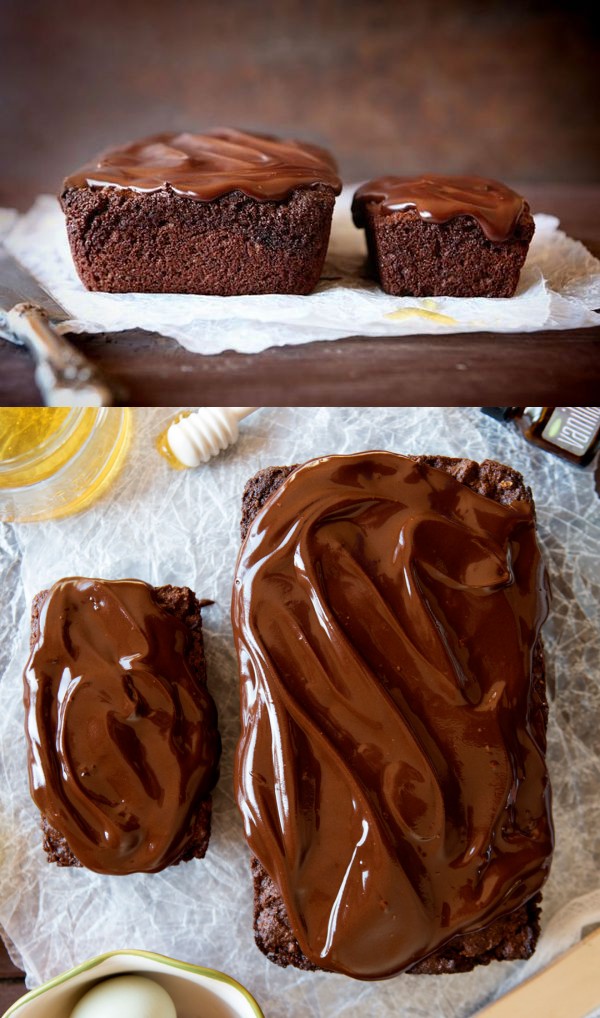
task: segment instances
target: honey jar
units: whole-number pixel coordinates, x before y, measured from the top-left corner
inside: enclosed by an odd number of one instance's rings
[[[83,510],[104,491],[113,479],[125,456],[131,429],[131,410],[124,408],[70,408],[0,407],[0,520],[7,522],[28,522],[67,516]]]

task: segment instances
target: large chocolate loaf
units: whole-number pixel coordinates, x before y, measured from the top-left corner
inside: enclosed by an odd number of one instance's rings
[[[381,948],[382,959],[380,969],[374,961],[370,970],[361,970],[362,958],[354,970],[346,961],[338,965],[330,946],[331,937],[324,938],[326,958],[322,963],[315,951],[310,959],[299,944],[299,935],[309,940],[302,903],[306,902],[306,915],[317,908],[311,900],[312,889],[306,880],[298,894],[300,905],[287,886],[288,900],[296,906],[297,926],[292,922],[277,879],[277,862],[280,851],[287,859],[290,870],[297,874],[310,856],[311,840],[320,839],[319,822],[326,829],[326,818],[318,814],[319,797],[325,798],[320,784],[329,766],[329,746],[323,743],[320,730],[323,715],[310,714],[308,705],[313,703],[307,692],[315,668],[324,668],[323,645],[316,642],[306,610],[298,600],[298,590],[308,575],[307,548],[314,546],[316,528],[298,538],[295,563],[300,579],[298,588],[291,590],[289,573],[285,572],[280,560],[274,574],[277,594],[270,607],[277,612],[276,599],[295,606],[296,639],[305,650],[306,674],[299,669],[297,660],[287,663],[280,647],[275,651],[266,636],[257,637],[260,648],[258,659],[253,656],[240,619],[246,611],[246,627],[252,609],[247,607],[255,593],[260,600],[261,591],[243,589],[251,572],[254,584],[261,558],[256,548],[270,525],[273,531],[273,541],[279,553],[295,524],[290,523],[290,531],[278,525],[279,500],[271,499],[296,467],[275,467],[263,470],[249,480],[244,491],[241,530],[244,539],[252,532],[241,551],[234,595],[233,620],[238,642],[242,675],[242,721],[250,730],[242,733],[238,755],[236,779],[239,803],[245,821],[247,838],[253,851],[252,868],[254,887],[254,928],[257,945],[270,960],[282,966],[293,965],[301,969],[342,971],[360,978],[378,978],[404,970],[415,973],[430,974],[463,972],[494,960],[510,960],[526,958],[532,954],[539,934],[539,890],[547,875],[552,846],[549,789],[544,763],[547,711],[542,644],[538,632],[546,610],[547,598],[545,574],[537,552],[534,534],[534,510],[531,492],[519,474],[511,468],[492,461],[477,463],[467,459],[421,456],[408,458],[415,464],[415,476],[407,475],[411,483],[418,483],[420,474],[432,467],[449,475],[459,484],[448,490],[448,498],[457,503],[461,496],[461,485],[497,505],[514,508],[523,520],[511,522],[510,514],[499,514],[501,527],[514,527],[513,536],[516,543],[510,547],[516,560],[508,568],[517,570],[520,587],[528,573],[532,574],[533,599],[538,598],[538,605],[531,608],[535,623],[528,636],[531,641],[521,680],[516,685],[523,687],[505,698],[514,705],[514,718],[510,718],[510,708],[504,715],[502,737],[495,746],[477,747],[477,761],[471,757],[468,743],[459,752],[459,765],[481,770],[481,759],[489,769],[478,778],[470,793],[474,798],[466,810],[477,811],[488,796],[487,783],[492,787],[500,770],[506,763],[505,784],[498,792],[494,805],[497,815],[489,812],[490,829],[485,846],[477,845],[456,819],[460,812],[451,801],[454,791],[440,806],[448,811],[446,829],[442,836],[448,842],[464,843],[466,855],[482,853],[479,868],[475,868],[446,896],[452,903],[452,896],[466,903],[464,917],[454,922],[454,930],[445,936],[443,928],[436,932],[437,946],[433,949],[421,946],[412,954],[407,947],[405,962],[389,966],[384,959],[388,945]],[[491,636],[490,663],[487,646],[482,648],[481,687],[476,682],[470,693],[468,686],[470,667],[468,655],[463,658],[465,681],[465,701],[460,703],[461,712],[484,710],[485,697],[505,696],[501,691],[505,681],[510,685],[510,669],[518,666],[519,650],[512,659],[510,649],[502,661],[503,641],[510,644],[511,634],[509,617],[505,614],[497,620],[498,633]],[[411,815],[415,830],[407,832],[418,848],[420,836],[427,847],[432,834],[430,827],[419,830],[420,814],[427,809],[418,801],[419,778],[416,767],[412,773],[406,769],[400,785],[409,790],[403,802],[404,816]],[[440,786],[449,791],[455,778],[451,770],[443,778],[444,760],[435,761],[435,747],[426,731],[426,723],[421,731],[418,713],[406,709],[410,694],[405,689],[392,694],[403,706],[404,715],[412,717],[417,741],[429,751]],[[356,621],[357,629],[353,634],[339,604],[329,615],[330,605],[323,609],[322,590],[319,586],[319,594],[312,593],[312,599],[319,602],[320,619],[324,626],[345,625],[344,632],[360,649],[362,659],[368,659],[365,649],[369,640]],[[329,570],[346,569],[344,586],[353,584],[358,579],[351,563],[345,561],[338,547],[332,559],[324,543],[317,556],[319,582],[327,586]],[[423,871],[419,869],[419,859],[407,862],[408,849],[405,844],[400,850],[403,865],[412,875],[413,883],[421,891],[426,911],[428,906],[427,887],[435,855],[428,859],[423,849]],[[268,723],[274,755],[281,754],[275,768],[279,767],[273,786],[265,785],[264,758],[254,746],[260,738],[260,725]],[[423,554],[429,569],[445,570],[448,562],[459,575],[461,567],[451,548],[443,549],[447,564],[442,563],[442,552],[435,547],[436,531],[430,530]],[[484,556],[465,581],[470,587],[468,597],[480,598],[479,590],[494,589],[493,572]],[[505,752],[501,740],[511,743],[510,726],[530,745],[517,768],[526,761],[526,767],[517,774],[506,761],[513,751],[509,745],[504,763],[499,763]],[[273,658],[282,677],[283,692],[278,688],[263,700],[261,678],[257,678],[263,656],[265,661]],[[489,897],[486,908],[477,908],[475,902],[488,873],[490,881],[498,878],[498,887]],[[337,540],[345,527],[343,540],[351,543],[347,528],[355,517],[350,512],[340,525],[338,508],[328,516],[338,528]],[[466,500],[463,514],[466,521],[474,511],[482,520],[486,512],[484,499]],[[380,477],[385,472],[388,454],[372,454],[384,458],[373,467],[374,485],[381,484]],[[351,679],[349,669],[333,676],[331,696],[335,699],[345,678]],[[329,911],[329,928],[333,929],[345,904],[339,895],[336,907]],[[509,861],[503,881],[498,877],[499,869],[493,877],[494,865],[502,866],[502,852]],[[284,617],[278,614],[277,619],[268,621],[269,632],[277,632],[285,623]],[[381,664],[382,683],[389,683],[390,664],[393,672],[394,661]],[[353,709],[351,689],[346,703],[336,716],[337,721]],[[288,816],[298,812],[298,826],[290,830],[286,825]],[[284,817],[277,835],[271,842],[271,825],[277,825],[277,815]],[[373,584],[372,599],[376,599],[383,588],[378,578]],[[381,756],[373,765],[372,775],[388,764]],[[463,858],[459,864],[456,860],[447,873],[451,874],[468,862]],[[355,548],[361,549],[368,540],[366,528]],[[375,650],[371,647],[369,664],[375,672]],[[267,523],[270,506],[276,506],[275,519]],[[361,877],[368,882],[369,872],[366,859]],[[315,765],[313,754],[324,752],[323,761]],[[271,867],[271,874],[257,857],[261,854]],[[378,822],[389,823],[389,818],[383,809]],[[286,721],[275,719],[282,710],[285,703]],[[256,528],[251,525],[269,502]],[[438,482],[431,472],[425,478],[435,486]],[[400,926],[408,924],[410,942],[410,922],[400,915]],[[370,616],[371,626],[380,625],[375,614]],[[380,903],[383,913],[389,912],[387,900]],[[456,766],[456,781],[460,783],[464,777]],[[297,517],[300,530],[305,522],[300,512]],[[321,653],[320,666],[310,659]],[[331,457],[331,461],[343,461],[352,457]],[[449,922],[442,909],[441,926]],[[366,568],[367,554],[361,560],[361,570]],[[317,889],[322,898],[326,882]],[[463,539],[457,528],[457,547]],[[444,720],[435,722],[443,732]],[[313,810],[318,817],[314,828],[312,815]],[[351,756],[346,743],[345,748],[346,760]],[[336,737],[335,732],[327,737],[333,743]],[[444,610],[451,613],[451,599]],[[480,566],[484,571],[479,577],[475,574]],[[299,680],[304,685],[300,693],[297,688]],[[342,880],[340,886],[346,895],[347,889]],[[502,603],[496,600],[495,605],[502,611]],[[374,700],[377,695],[375,687],[371,686]],[[363,765],[360,760],[352,769],[357,769]],[[434,603],[430,590],[429,607]],[[437,793],[435,788],[428,793],[434,797]],[[468,646],[469,637],[465,636],[463,643]],[[363,756],[369,752],[363,743]],[[470,653],[475,655],[475,649],[470,645]],[[420,915],[417,910],[416,930]],[[527,654],[526,637],[523,649]],[[359,915],[357,930],[362,921]],[[456,586],[455,577],[450,584]],[[273,728],[280,723],[280,730]],[[437,877],[434,872],[433,886]]]
[[[73,259],[82,282],[90,290],[114,292],[170,292],[224,296],[272,293],[309,293],[319,280],[327,248],[335,199],[341,188],[335,164],[328,152],[313,145],[223,128],[203,134],[162,134],[107,152],[66,179],[61,197]]]

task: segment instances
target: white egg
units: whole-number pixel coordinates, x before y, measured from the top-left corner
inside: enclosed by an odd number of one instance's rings
[[[71,1013],[70,1018],[177,1018],[175,1007],[171,998],[163,987],[151,979],[136,975],[124,975],[110,978],[97,984],[80,999]]]

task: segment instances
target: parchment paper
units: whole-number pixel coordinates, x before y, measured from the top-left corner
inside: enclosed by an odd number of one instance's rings
[[[184,347],[196,353],[215,354],[227,349],[250,353],[270,347],[357,335],[389,336],[425,333],[438,334],[480,331],[506,332],[580,328],[600,324],[594,309],[600,308],[600,262],[580,243],[564,235],[555,216],[536,215],[536,231],[515,297],[509,299],[399,298],[387,295],[371,280],[366,278],[364,233],[353,226],[349,209],[354,188],[346,187],[336,204],[328,255],[321,281],[313,294],[306,296],[261,295],[224,298],[192,295],[88,293],[76,275],[67,242],[64,217],[54,197],[40,196],[28,213],[20,218],[6,239],[7,246],[71,315],[60,330],[78,332],[117,331],[141,327],[178,340]]]
[[[466,1018],[507,987],[577,939],[582,925],[600,921],[600,881],[598,872],[600,648],[600,502],[594,493],[592,476],[530,446],[513,430],[485,417],[475,408],[266,408],[242,423],[238,445],[197,471],[175,472],[155,453],[154,442],[173,410],[135,409],[135,436],[125,467],[108,493],[84,514],[62,521],[3,526],[1,533],[2,581],[0,588],[0,776],[0,919],[32,986],[100,952],[119,948],[145,948],[227,971],[251,989],[269,1018],[367,1015],[371,1018]],[[244,481],[261,467],[302,461],[315,455],[373,448],[499,458],[525,472],[537,502],[541,541],[553,581],[555,605],[545,631],[550,696],[549,762],[554,791],[557,846],[550,879],[544,892],[544,934],[539,950],[529,963],[495,963],[469,974],[437,977],[403,975],[384,982],[364,983],[333,975],[283,970],[268,962],[253,945],[251,884],[247,851],[232,793],[233,754],[238,730],[238,685],[229,618],[231,583],[239,542],[239,504]],[[137,577],[155,584],[186,584],[217,603],[204,612],[209,684],[218,705],[224,749],[221,778],[214,797],[213,832],[207,857],[152,875],[109,877],[47,864],[42,848],[38,814],[28,794],[22,701],[21,672],[28,653],[29,603],[34,593],[64,576],[75,574],[114,578]]]

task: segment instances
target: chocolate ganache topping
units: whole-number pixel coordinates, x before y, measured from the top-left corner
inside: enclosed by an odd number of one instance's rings
[[[531,505],[517,501],[506,507],[468,489],[446,473],[384,451],[320,458],[294,470],[257,515],[241,548],[233,593],[232,616],[242,678],[242,731],[236,759],[236,791],[250,848],[280,889],[294,933],[305,956],[318,967],[369,980],[393,975],[440,947],[457,934],[474,931],[520,906],[537,891],[547,876],[552,845],[549,784],[544,761],[544,722],[532,682],[532,656],[548,606],[547,580],[537,544]]]
[[[157,871],[181,858],[192,836],[195,811],[215,783],[220,746],[213,700],[191,671],[187,659],[190,646],[190,632],[180,620],[157,603],[152,586],[137,580],[110,581],[69,577],[52,586],[40,611],[40,631],[25,670],[25,697],[30,783],[33,800],[51,825],[62,834],[81,863],[93,871],[116,874]]]
[[[472,176],[443,176],[432,174],[423,177],[407,178],[394,176],[382,177],[368,182],[361,186],[354,195],[352,210],[355,225],[363,227],[366,221],[366,211],[377,214],[389,214],[415,207],[423,220],[435,223],[444,223],[459,216],[470,216],[477,220],[488,239],[495,242],[507,241],[514,231],[525,205],[523,198],[501,183],[495,181]]]
[[[181,133],[159,134],[125,146],[109,150],[65,180],[64,189],[72,187],[115,187],[147,192],[169,188],[179,194],[202,200],[209,201],[235,191],[262,201],[277,201],[285,199],[296,189],[326,185],[340,193],[341,185],[335,161],[326,150],[314,145],[292,140],[282,140],[266,135],[252,134],[228,128],[220,128],[203,134]]]

